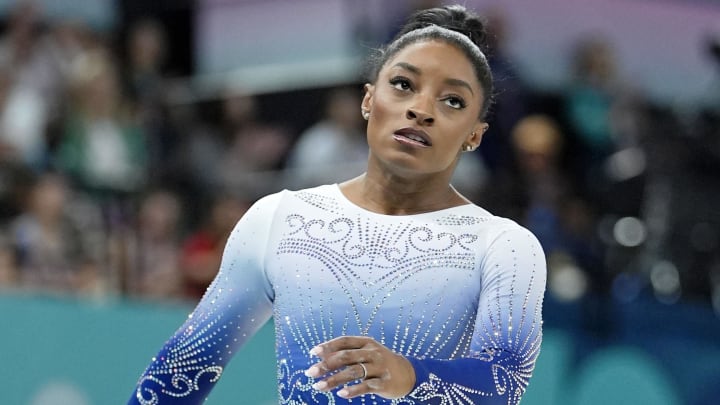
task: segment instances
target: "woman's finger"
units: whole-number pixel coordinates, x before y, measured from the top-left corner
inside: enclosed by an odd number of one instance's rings
[[[371,360],[371,355],[367,350],[361,349],[354,350],[344,350],[334,353],[330,353],[319,362],[311,366],[305,373],[307,376],[316,378],[343,368],[360,363],[366,363]]]
[[[383,385],[383,382],[381,378],[369,378],[358,384],[345,386],[337,392],[338,396],[348,399],[367,394],[377,392],[381,390]]]
[[[316,390],[329,391],[339,388],[338,395],[350,398],[369,393],[373,393],[388,398],[399,398],[408,394],[415,383],[415,371],[411,363],[403,356],[393,352],[389,349],[371,338],[360,336],[347,336],[330,340],[313,348],[310,353],[318,356],[321,361],[311,366],[304,374],[317,380],[313,386]]]
[[[353,364],[346,367],[342,370],[324,379],[313,384],[313,388],[324,391],[328,391],[340,386],[350,383],[354,381],[363,380],[369,376],[371,372],[369,365],[357,363],[358,364]]]
[[[310,350],[310,354],[323,358],[329,354],[343,350],[358,349],[364,347],[367,343],[375,342],[372,338],[361,336],[342,336],[317,345]]]

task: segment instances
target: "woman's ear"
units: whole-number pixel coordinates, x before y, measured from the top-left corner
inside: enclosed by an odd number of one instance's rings
[[[371,113],[372,109],[374,90],[374,85],[367,82],[364,86],[365,93],[361,104],[361,108],[363,112]]]
[[[474,150],[480,145],[483,136],[489,127],[489,124],[482,122],[478,122],[475,126],[472,132],[468,138],[466,144],[470,145]]]

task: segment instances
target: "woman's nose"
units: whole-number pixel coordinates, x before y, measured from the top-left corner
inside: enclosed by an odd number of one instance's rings
[[[433,115],[431,111],[431,106],[428,101],[417,100],[417,102],[409,107],[406,112],[406,118],[410,120],[414,120],[421,124],[427,125],[433,123],[434,119]]]
[[[435,121],[431,114],[428,113],[415,108],[409,108],[406,113],[406,118],[410,120],[414,120],[422,124],[431,124]]]

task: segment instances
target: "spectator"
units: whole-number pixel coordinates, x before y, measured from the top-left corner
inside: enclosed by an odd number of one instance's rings
[[[590,39],[577,44],[572,61],[574,73],[574,81],[567,95],[566,110],[569,121],[574,134],[578,137],[582,147],[593,157],[605,156],[613,150],[614,142],[611,135],[610,128],[609,115],[614,97],[617,91],[615,57],[609,44],[601,39]]]
[[[127,37],[126,83],[130,97],[135,100],[140,110],[152,115],[153,111],[144,111],[148,109],[153,110],[161,95],[164,79],[162,69],[165,59],[167,45],[165,31],[157,20],[146,19],[137,22],[131,26],[129,35]]]
[[[249,202],[226,194],[222,194],[215,197],[206,216],[204,223],[187,238],[183,246],[181,256],[182,287],[185,298],[196,301],[200,299],[211,282],[216,276],[226,241],[235,224],[250,206]]]
[[[59,292],[85,294],[95,294],[104,293],[107,287],[101,273],[101,253],[83,233],[93,234],[92,230],[85,229],[73,214],[72,208],[77,207],[72,201],[72,194],[63,178],[54,174],[45,174],[38,178],[29,193],[25,211],[13,220],[10,225],[10,234],[11,242],[15,250],[20,284],[27,288]]]
[[[611,44],[601,38],[588,38],[577,43],[572,60],[573,80],[564,97],[564,117],[567,121],[574,158],[573,165],[578,175],[578,184],[585,188],[582,193],[593,199],[598,199],[602,188],[607,181],[603,169],[606,159],[620,147],[634,146],[637,141],[640,122],[639,98],[631,92],[629,86],[621,84],[616,72],[616,59]]]
[[[73,100],[73,109],[69,111],[64,127],[64,132],[57,153],[57,163],[59,168],[73,179],[77,185],[102,200],[120,198],[136,193],[143,188],[146,177],[146,144],[145,135],[129,113],[120,91],[116,67],[109,54],[99,51],[93,51],[77,60],[73,72],[72,92]]]
[[[163,70],[165,63],[167,48],[167,38],[165,30],[158,20],[151,19],[142,19],[132,25],[126,41],[127,53],[124,70],[124,84],[126,93],[134,106],[138,121],[147,135],[148,157],[148,173],[152,182],[165,184],[172,175],[173,168],[170,163],[175,154],[180,142],[179,130],[173,126],[169,116],[168,96],[170,83]]]
[[[0,149],[5,159],[12,159],[38,171],[46,167],[46,145],[45,138],[48,119],[47,87],[49,86],[49,78],[48,66],[42,62],[38,48],[40,20],[39,10],[30,2],[20,2],[11,9],[7,31],[0,41]]]
[[[364,134],[361,129],[363,122],[361,114],[357,106],[360,99],[360,92],[349,88],[331,90],[327,98],[324,117],[318,122],[302,133],[290,153],[286,167],[291,187],[298,188],[342,180],[362,173],[367,163],[368,153],[368,146]]]
[[[180,271],[179,267],[180,251],[180,223],[181,207],[179,198],[172,192],[162,190],[150,191],[141,201],[137,221],[137,226],[128,239],[126,248],[127,256],[126,260],[128,280],[128,292],[134,296],[156,299],[171,299],[180,297]]]
[[[164,187],[176,191],[182,199],[182,205],[188,213],[200,212],[206,207],[219,186],[217,166],[223,151],[227,149],[227,142],[222,132],[215,129],[201,118],[199,104],[190,102],[166,103],[163,118],[163,124],[168,131],[178,137],[177,143],[162,162],[156,162],[155,167],[160,169],[162,173],[155,173],[152,177],[153,184],[160,184]],[[169,87],[170,93],[179,98],[186,99],[192,97],[190,89],[185,86],[175,84]],[[187,216],[186,226],[193,227],[197,225],[197,217]],[[153,164],[151,160],[151,170]]]
[[[599,241],[595,237],[595,219],[588,204],[578,196],[571,180],[561,165],[566,137],[554,119],[544,115],[531,115],[521,120],[512,131],[511,138],[516,165],[513,169],[500,173],[484,194],[492,204],[491,211],[510,216],[531,230],[538,238],[548,258],[551,291],[553,291],[553,270],[559,267],[565,276],[588,283],[588,271],[595,277],[602,266]],[[581,294],[586,291],[583,283]]]
[[[103,49],[100,36],[86,25],[82,20],[60,20],[49,26],[40,43],[42,63],[49,68],[51,79],[47,94],[48,110],[48,130],[46,135],[49,151],[49,157],[53,156],[58,145],[62,138],[64,121],[68,112],[69,87],[73,84],[76,65],[91,53]]]
[[[259,115],[258,99],[254,96],[231,91],[223,101],[224,129],[229,143],[219,160],[219,168],[220,189],[244,190],[256,194],[262,194],[265,190],[258,187],[274,186],[279,181],[272,172],[282,168],[291,146],[291,135],[279,125],[263,121]]]
[[[514,164],[495,175],[484,196],[488,201],[491,212],[501,215],[505,215],[522,223],[527,223],[531,212],[537,210],[550,211],[555,218],[560,201],[568,195],[570,185],[559,165],[564,138],[558,126],[550,117],[543,115],[534,115],[524,118],[516,126],[510,136],[513,156],[511,160]],[[549,249],[547,237],[538,236],[545,250]],[[536,233],[539,229],[533,229]]]

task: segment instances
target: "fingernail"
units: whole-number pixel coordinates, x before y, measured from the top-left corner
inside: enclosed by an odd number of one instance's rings
[[[322,390],[327,387],[327,383],[324,381],[320,381],[313,384],[312,387],[317,390]]]
[[[315,346],[317,347],[313,347],[309,352],[311,355],[318,356],[323,350],[321,346]]]
[[[341,390],[337,392],[337,395],[343,398],[347,398],[349,395],[349,393],[347,389],[341,389]]]
[[[314,366],[312,366],[304,372],[305,375],[309,377],[316,377],[320,375],[320,371],[318,367]]]

